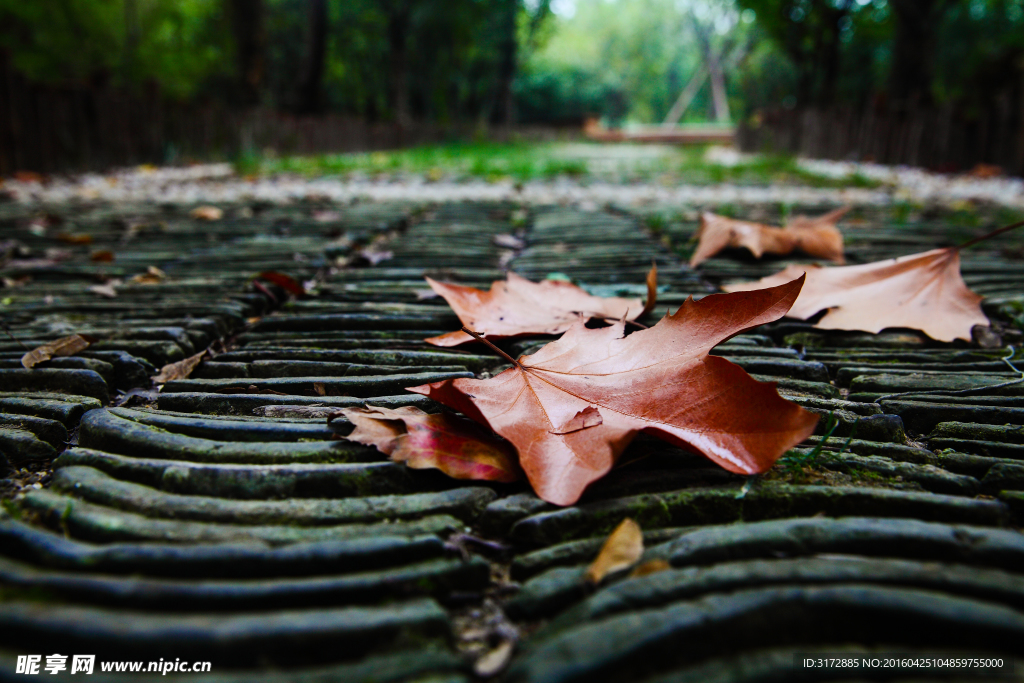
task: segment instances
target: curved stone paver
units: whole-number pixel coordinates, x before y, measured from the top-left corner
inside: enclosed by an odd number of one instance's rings
[[[794,652],[1015,652],[1024,629],[1024,466],[1019,375],[1004,359],[1021,341],[1020,265],[992,245],[965,254],[964,278],[983,294],[997,328],[974,343],[937,344],[910,330],[867,334],[818,331],[805,322],[781,321],[738,336],[714,350],[807,408],[837,422],[828,439],[823,426],[763,478],[741,478],[661,441],[639,437],[624,458],[629,463],[590,488],[577,506],[560,509],[537,499],[525,486],[464,482],[391,463],[375,450],[334,438],[350,429],[344,418],[327,419],[339,406],[371,405],[441,407],[402,388],[441,378],[493,374],[504,362],[484,350],[438,349],[421,339],[457,328],[457,318],[424,286],[423,274],[486,288],[509,267],[532,279],[567,274],[596,294],[640,296],[652,260],[659,266],[659,310],[714,291],[719,282],[760,277],[790,261],[716,257],[696,274],[681,263],[696,215],[683,212],[664,220],[621,211],[483,204],[337,206],[312,202],[289,207],[226,205],[225,220],[198,224],[185,211],[148,206],[85,208],[64,223],[0,205],[0,234],[20,241],[1,273],[12,282],[4,323],[26,345],[81,331],[102,338],[86,351],[25,371],[18,341],[0,339],[0,450],[13,498],[0,515],[0,679],[9,675],[19,654],[92,653],[103,659],[210,659],[210,681],[474,681],[473,661],[514,641],[507,681],[646,680],[796,680]],[[882,214],[862,211],[846,231],[852,263],[959,241],[964,230],[932,221],[895,226]],[[613,575],[595,590],[584,583],[583,573],[609,531],[629,515],[645,530],[645,561],[662,560],[670,568],[645,576]],[[189,378],[168,382],[158,394],[148,382],[160,367],[210,347],[212,352]],[[310,288],[311,296],[289,298],[286,280],[267,272],[282,273]],[[66,261],[46,260],[58,234],[69,253]],[[526,353],[537,340],[509,341],[509,352]],[[115,297],[88,288],[112,277]],[[89,258],[103,249],[116,253],[113,262]]]

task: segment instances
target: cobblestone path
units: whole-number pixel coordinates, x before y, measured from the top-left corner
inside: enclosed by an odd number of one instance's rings
[[[724,282],[759,277],[786,265],[719,256],[695,274],[677,252],[696,228],[693,221],[650,222],[624,212],[491,204],[318,206],[310,202],[289,207],[230,205],[223,220],[199,223],[180,207],[133,206],[111,209],[62,207],[62,221],[13,205],[0,206],[0,244],[6,251],[0,312],[9,334],[0,338],[0,463],[7,499],[0,515],[0,680],[32,680],[15,673],[18,655],[95,654],[98,661],[210,661],[211,674],[95,674],[87,680],[316,681],[474,681],[513,652],[499,679],[512,682],[891,680],[889,671],[809,672],[800,667],[794,653],[928,652],[1020,656],[1024,619],[1024,384],[1005,384],[1020,376],[1024,294],[1020,237],[980,246],[965,255],[963,273],[996,325],[971,343],[939,344],[911,331],[827,334],[801,322],[782,321],[739,336],[715,350],[809,409],[838,422],[830,439],[820,430],[765,476],[747,480],[657,440],[639,438],[616,469],[570,508],[547,505],[523,486],[469,484],[390,462],[373,449],[331,438],[349,428],[343,418],[325,419],[337,407],[363,405],[439,407],[403,387],[495,372],[503,361],[487,352],[438,349],[420,341],[460,326],[443,299],[425,297],[423,275],[485,287],[508,267],[534,280],[562,272],[601,295],[638,295],[652,259],[660,266],[659,313]],[[861,211],[845,225],[850,261],[863,262],[955,243],[983,229],[954,229],[940,220],[894,226],[884,214]],[[647,559],[665,559],[672,568],[635,579],[617,575],[594,591],[582,576],[607,533],[629,515],[644,529]],[[101,341],[75,356],[22,369],[23,350],[72,333],[92,334]],[[213,352],[191,376],[154,390],[149,379],[160,367],[212,346]],[[297,300],[265,273],[273,271],[310,284],[313,294]],[[516,231],[526,243],[518,252],[499,246],[494,236]],[[966,675],[960,670],[902,677],[932,680]],[[516,354],[537,342],[509,343]]]

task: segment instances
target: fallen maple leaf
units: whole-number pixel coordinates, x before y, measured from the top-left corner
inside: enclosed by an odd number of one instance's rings
[[[445,414],[428,414],[416,407],[408,406],[396,409],[368,406],[364,408],[348,408],[337,411],[357,427],[346,439],[375,447],[396,462],[405,462],[409,467],[417,469],[437,468],[453,478],[509,482],[521,479],[521,472],[511,448],[485,433],[474,423]]]
[[[61,338],[38,347],[23,355],[21,362],[26,369],[31,369],[39,363],[49,360],[53,357],[71,356],[87,348],[98,340],[94,337],[87,335],[76,334]]]
[[[585,575],[587,582],[593,585],[597,585],[609,574],[631,567],[641,558],[644,548],[642,531],[637,523],[629,518],[625,518],[606,539],[598,555],[588,568]]]
[[[755,282],[723,286],[729,292],[749,291],[778,285],[805,276],[807,281],[787,316],[805,320],[828,308],[827,313],[814,326],[823,329],[858,330],[875,333],[887,328],[899,327],[921,330],[935,340],[948,342],[958,338],[970,341],[973,325],[989,326],[989,322],[979,305],[983,297],[970,290],[960,275],[960,247],[950,247],[862,265],[826,268],[814,265],[807,266],[793,265],[778,273]]]
[[[151,379],[157,384],[163,384],[175,380],[184,379],[188,377],[191,373],[199,364],[208,351],[208,348],[194,355],[179,361],[165,365],[161,368],[160,373]]]
[[[520,463],[540,498],[560,505],[574,504],[589,484],[605,475],[640,430],[700,453],[733,472],[751,474],[766,471],[781,454],[811,434],[818,417],[781,398],[772,383],[758,383],[735,364],[707,353],[717,344],[749,328],[781,318],[797,298],[803,281],[799,280],[775,288],[737,294],[707,296],[699,302],[690,299],[653,327],[624,337],[625,322],[594,330],[577,321],[561,338],[516,361],[513,367],[489,380],[454,379],[408,389],[426,395],[490,427],[517,447]]]
[[[495,281],[487,292],[471,287],[438,282],[429,277],[425,278],[435,292],[445,298],[465,327],[472,329],[484,338],[497,338],[531,334],[561,334],[577,322],[592,317],[614,320],[624,319],[634,321],[653,309],[656,302],[657,282],[657,269],[654,265],[647,275],[648,296],[646,305],[638,299],[608,298],[594,296],[567,281],[551,280],[536,283],[510,272],[506,281]],[[453,346],[473,341],[473,337],[463,331],[456,331],[441,336],[429,338],[424,341],[439,346]]]
[[[697,234],[699,238],[698,246],[690,260],[690,266],[695,267],[726,248],[746,248],[758,259],[765,253],[784,255],[798,250],[810,255],[828,259],[840,263],[844,262],[842,233],[834,225],[852,207],[844,207],[817,217],[796,216],[782,228],[752,222],[736,220],[708,212],[702,214],[700,227]]]

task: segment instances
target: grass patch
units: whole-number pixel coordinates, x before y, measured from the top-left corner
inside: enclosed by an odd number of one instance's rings
[[[815,174],[800,168],[793,156],[761,155],[731,166],[705,161],[706,146],[674,147],[663,145],[606,145],[587,143],[466,142],[423,146],[402,150],[305,156],[286,156],[247,154],[235,160],[236,172],[245,177],[279,174],[293,174],[311,177],[329,176],[375,178],[422,177],[429,181],[510,180],[521,182],[567,177],[577,179],[595,178],[615,182],[657,182],[664,185],[733,183],[743,185],[795,184],[822,187],[873,186],[867,178],[834,179]]]

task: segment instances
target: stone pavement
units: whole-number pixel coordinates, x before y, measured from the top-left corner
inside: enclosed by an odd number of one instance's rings
[[[638,438],[618,469],[589,489],[579,505],[556,509],[522,486],[467,483],[390,462],[373,449],[333,438],[351,428],[331,411],[361,404],[440,408],[403,387],[496,372],[503,361],[485,350],[437,349],[420,341],[460,326],[443,299],[425,297],[424,274],[486,288],[507,267],[535,279],[562,272],[601,295],[638,295],[652,259],[660,266],[659,312],[728,281],[758,278],[787,264],[725,255],[693,273],[681,255],[696,226],[695,214],[657,220],[623,211],[496,203],[332,205],[309,202],[283,207],[253,202],[226,204],[224,220],[200,223],[179,205],[57,206],[51,216],[20,205],[0,205],[2,319],[10,335],[0,338],[0,449],[6,500],[0,516],[0,680],[32,680],[15,672],[17,655],[95,654],[98,661],[210,661],[211,674],[95,674],[89,680],[316,681],[472,681],[513,653],[501,681],[628,681],[891,680],[888,670],[809,672],[797,665],[795,654],[904,652],[1020,656],[1024,626],[1024,384],[1019,384],[1024,318],[1020,235],[965,253],[963,273],[995,324],[972,343],[940,344],[907,329],[875,335],[827,332],[787,319],[738,336],[715,351],[837,425],[829,438],[825,426],[764,476],[747,480],[660,441]],[[897,224],[881,209],[858,209],[844,225],[850,262],[863,262],[958,242],[985,227],[954,227],[940,217]],[[582,578],[605,536],[627,515],[644,528],[647,560],[662,559],[672,568],[637,578],[616,575],[595,591]],[[26,370],[19,363],[24,350],[74,332],[100,338],[89,350]],[[191,376],[154,390],[149,378],[162,366],[208,348],[213,352]],[[269,271],[306,283],[311,296],[292,298]],[[526,242],[518,252],[497,245],[494,236],[515,232]],[[948,670],[901,678],[933,680],[968,674]],[[777,219],[772,205],[744,216]],[[507,344],[517,354],[537,342]]]

